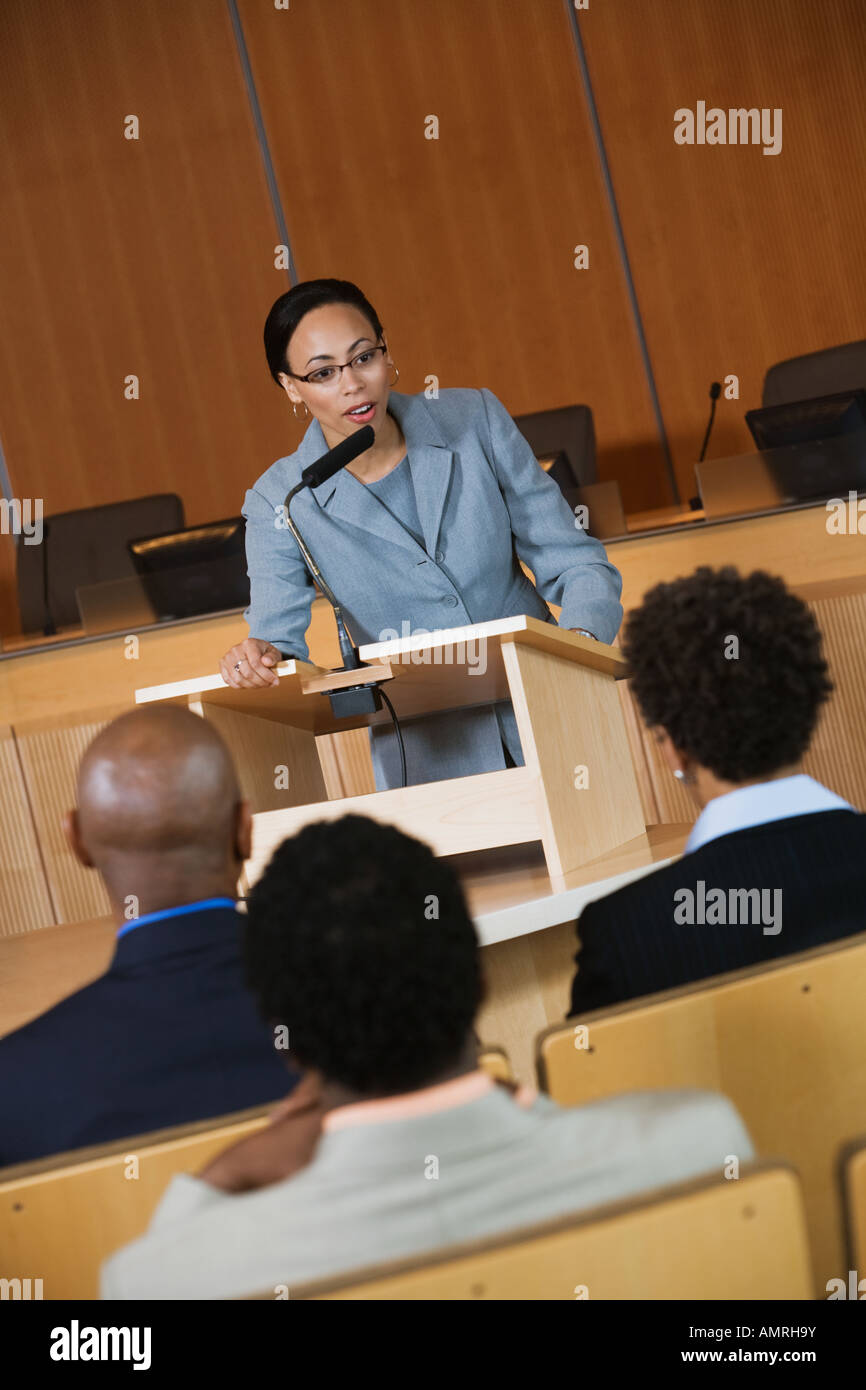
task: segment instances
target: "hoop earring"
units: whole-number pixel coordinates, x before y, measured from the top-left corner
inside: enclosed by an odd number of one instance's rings
[[[303,402],[304,410],[307,413],[303,416],[299,416],[297,410],[298,402],[292,402],[293,413],[296,420],[304,420],[312,415],[305,402]]]
[[[388,382],[389,386],[394,386],[399,378],[400,372],[399,374],[399,369],[395,365],[396,376],[394,382]]]

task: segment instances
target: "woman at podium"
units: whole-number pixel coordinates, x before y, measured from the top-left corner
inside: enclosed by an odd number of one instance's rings
[[[314,583],[291,533],[278,523],[286,496],[304,469],[366,423],[373,427],[376,442],[326,482],[298,493],[291,516],[341,606],[354,642],[371,643],[409,632],[448,629],[523,614],[554,622],[546,603],[561,604],[560,625],[611,643],[621,623],[621,578],[600,543],[581,529],[555,482],[546,474],[501,402],[489,389],[442,389],[434,397],[392,391],[398,377],[379,318],[362,292],[349,281],[319,279],[300,283],[279,298],[268,313],[264,335],[269,370],[298,417],[311,419],[297,451],[273,464],[247,492],[243,508],[251,602],[244,615],[251,635],[221,658],[220,671],[228,684],[249,689],[274,682],[274,666],[286,656],[310,660],[306,640]],[[402,721],[408,785],[524,764],[511,701]],[[383,725],[370,729],[372,759],[378,789],[400,786],[402,771],[394,728]],[[519,565],[521,559],[536,578],[534,585]]]

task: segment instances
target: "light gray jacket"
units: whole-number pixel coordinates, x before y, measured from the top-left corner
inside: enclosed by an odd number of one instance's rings
[[[733,1154],[743,1162],[753,1157],[752,1143],[736,1110],[723,1095],[691,1090],[634,1093],[564,1110],[542,1095],[526,1108],[497,1086],[480,1097],[448,1109],[326,1131],[309,1166],[291,1178],[254,1192],[229,1196],[186,1174],[172,1179],[145,1235],[118,1252],[103,1266],[103,1299],[212,1299],[245,1296],[299,1283],[386,1261],[412,1257],[449,1244],[487,1237],[705,1174],[720,1175]]]
[[[358,645],[522,614],[553,621],[546,602],[562,605],[561,626],[586,628],[602,641],[613,641],[622,619],[620,573],[607,561],[603,546],[580,529],[557,485],[540,467],[530,447],[497,397],[484,389],[444,389],[436,399],[390,392],[388,408],[404,432],[414,493],[425,542],[423,549],[380,500],[345,468],[316,489],[304,490],[292,504],[292,517],[340,603],[353,638]],[[299,481],[303,469],[328,451],[320,424],[313,419],[296,452],[276,462],[246,494],[244,507],[251,603],[245,614],[251,636],[269,641],[287,655],[309,659],[305,638],[315,589],[292,534],[278,524],[286,493]],[[409,784],[504,768],[501,736],[518,766],[524,761],[510,701],[428,717],[404,725]],[[399,785],[399,756],[391,727],[371,729],[371,749],[378,788]],[[536,586],[523,574],[518,558],[534,573]]]

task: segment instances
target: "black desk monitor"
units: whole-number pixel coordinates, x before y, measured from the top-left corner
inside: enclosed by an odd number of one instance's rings
[[[759,450],[772,449],[780,446],[813,442],[857,431],[866,430],[866,387],[800,401],[776,405],[748,411],[744,417]]]
[[[862,491],[866,477],[866,389],[856,389],[796,402],[786,403],[747,412],[746,421],[777,489],[780,502],[803,502],[832,496],[850,489]]]
[[[133,563],[158,619],[162,621],[246,607],[250,601],[250,588],[246,570],[245,545],[245,523],[243,517],[233,518],[132,540],[127,544]]]

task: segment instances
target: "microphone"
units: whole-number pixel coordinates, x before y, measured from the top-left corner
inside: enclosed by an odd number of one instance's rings
[[[317,487],[346,466],[375,442],[375,431],[371,425],[366,425],[343,440],[326,454],[303,470],[298,488],[294,489],[290,497],[303,486]]]
[[[362,669],[363,664],[347,630],[339,601],[327,583],[290,513],[291,502],[297,493],[306,488],[320,486],[373,444],[376,434],[372,426],[366,425],[349,436],[302,472],[301,481],[286,495],[285,508],[287,525],[298,545],[305,563],[334,610],[340,651],[343,659],[343,670]],[[362,713],[371,713],[381,708],[380,691],[370,684],[354,686],[330,693],[329,698],[334,714],[339,717],[347,717]]]
[[[716,403],[721,393],[721,383],[713,382],[710,387],[709,394],[711,404],[709,417],[699,457],[698,464],[704,460],[714,421]],[[690,499],[690,506],[692,510],[699,510],[701,506],[701,499],[699,495]]]

